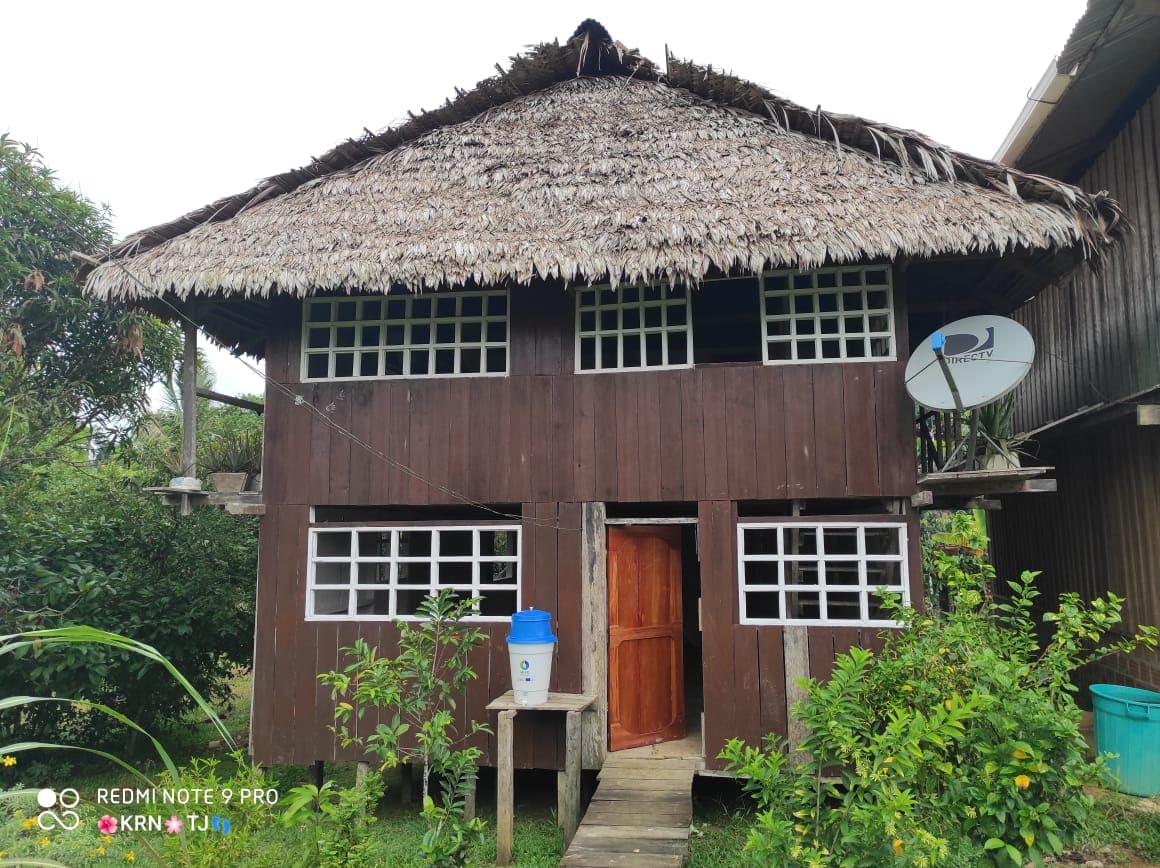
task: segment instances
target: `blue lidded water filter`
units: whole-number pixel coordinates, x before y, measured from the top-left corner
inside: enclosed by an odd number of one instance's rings
[[[512,614],[510,632],[507,638],[511,668],[511,676],[514,699],[517,705],[528,706],[542,705],[548,701],[553,654],[557,640],[551,629],[551,612],[530,608]]]
[[[557,637],[552,633],[551,622],[551,612],[530,608],[514,613],[511,617],[511,626],[507,641],[511,644],[532,644],[557,643]]]

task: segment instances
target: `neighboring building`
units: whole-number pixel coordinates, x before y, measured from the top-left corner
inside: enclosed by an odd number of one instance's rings
[[[1160,4],[1127,0],[1091,0],[1058,59],[1050,67],[1000,151],[998,159],[1024,171],[1052,175],[1087,188],[1107,190],[1121,205],[1132,229],[1097,269],[1086,267],[1038,294],[1012,315],[1030,330],[1038,345],[1037,363],[1018,393],[1017,430],[1034,431],[1039,444],[1036,462],[1054,466],[1059,493],[1032,499],[1009,498],[992,518],[1001,569],[1013,573],[1021,569],[1041,569],[1042,605],[1053,609],[1061,591],[1079,591],[1085,599],[1110,591],[1126,598],[1126,628],[1160,623],[1160,404],[1160,94]],[[1154,651],[1112,658],[1085,675],[1160,690],[1160,653]]]
[[[586,726],[585,765],[598,768],[607,750],[701,732],[708,768],[727,737],[785,733],[797,675],[829,676],[835,654],[855,644],[874,645],[887,621],[873,590],[883,584],[920,603],[914,414],[902,376],[912,341],[952,318],[1018,301],[1120,234],[1114,201],[947,150],[912,131],[802,108],[741,79],[670,58],[663,72],[587,21],[565,45],[544,44],[499,75],[399,128],[342,144],[312,164],[129,239],[87,277],[89,292],[193,319],[225,344],[266,358],[265,511],[260,538],[252,749],[260,763],[303,763],[335,756],[330,696],[315,674],[341,665],[338,649],[361,637],[391,646],[393,618],[410,616],[423,595],[442,586],[485,595],[479,619],[492,640],[471,659],[479,675],[461,708],[471,718],[509,687],[506,617],[530,604],[554,613],[559,642],[552,688],[597,696]],[[532,728],[525,714],[517,720],[517,765],[553,769],[563,761],[556,730]],[[479,737],[487,763],[496,760],[491,739]]]

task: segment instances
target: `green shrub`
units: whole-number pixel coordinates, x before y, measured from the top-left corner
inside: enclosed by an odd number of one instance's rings
[[[139,488],[134,473],[115,466],[75,467],[59,464],[45,469],[27,490],[0,489],[0,630],[6,633],[83,624],[115,631],[155,647],[185,673],[199,692],[217,700],[226,698],[235,667],[248,665],[252,654],[257,518],[227,515],[216,509],[199,509],[185,517]],[[96,645],[61,645],[49,651],[41,645],[0,660],[0,696],[30,693],[92,700],[128,713],[149,729],[179,724],[191,706],[188,694],[171,679],[160,678],[154,662],[118,648]],[[124,737],[124,730],[78,705],[65,709],[34,708],[0,718],[0,736],[107,746]]]
[[[280,821],[283,826],[305,826],[309,828],[315,852],[303,863],[321,868],[354,868],[375,864],[370,852],[372,840],[368,834],[370,824],[376,821],[372,811],[384,792],[382,775],[368,775],[366,781],[353,787],[341,788],[330,779],[321,786],[310,784],[294,787],[287,795]]]
[[[1090,812],[1092,801],[1082,787],[1103,780],[1103,759],[1087,762],[1070,676],[1078,666],[1109,653],[1157,644],[1155,628],[1143,628],[1137,637],[1105,643],[1104,637],[1120,620],[1121,599],[1112,595],[1085,605],[1073,594],[1062,596],[1059,610],[1044,617],[1055,629],[1045,649],[1037,646],[1031,613],[1036,573],[1025,572],[1010,588],[1009,602],[991,603],[985,590],[990,571],[963,568],[961,561],[944,560],[942,580],[951,591],[951,612],[931,617],[887,603],[908,629],[891,632],[880,658],[857,647],[838,659],[829,683],[805,682],[808,695],[793,711],[809,728],[801,764],[792,764],[781,744],[771,741],[762,750],[731,740],[722,754],[733,772],[748,776],[744,787],[756,797],[760,813],[745,847],[757,860],[777,864],[865,866],[888,864],[938,865],[967,838],[981,858],[1003,865],[1041,864],[1045,855],[1059,853]]]

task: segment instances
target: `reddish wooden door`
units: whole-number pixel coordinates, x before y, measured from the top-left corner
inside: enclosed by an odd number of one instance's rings
[[[610,747],[612,751],[684,738],[685,732],[683,677],[680,528],[672,526],[649,527],[610,527],[608,531],[609,651],[609,703]]]

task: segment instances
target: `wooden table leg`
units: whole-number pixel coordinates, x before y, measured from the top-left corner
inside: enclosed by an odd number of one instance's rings
[[[513,838],[514,804],[514,782],[513,735],[515,710],[503,710],[498,714],[498,741],[497,802],[497,866],[508,866],[511,861]]]
[[[566,725],[565,754],[565,778],[560,809],[563,820],[564,843],[565,849],[569,846],[577,830],[579,823],[580,799],[580,784],[582,757],[582,713],[578,711],[567,712]]]

